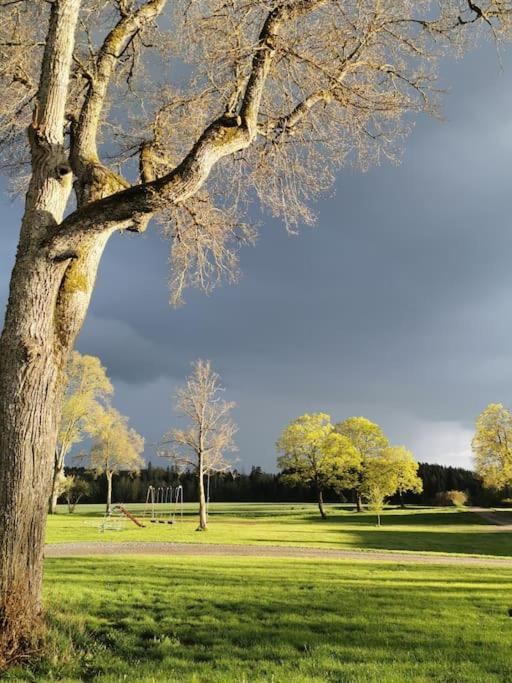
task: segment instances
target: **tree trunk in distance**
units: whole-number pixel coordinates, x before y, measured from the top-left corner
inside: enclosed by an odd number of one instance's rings
[[[111,514],[112,500],[112,473],[107,470],[106,472],[107,484],[107,497],[106,510],[107,514]]]
[[[64,468],[63,464],[61,464],[58,458],[58,455],[56,455],[55,460],[53,476],[52,483],[52,489],[49,500],[49,514],[56,514],[56,509],[58,498],[58,482],[63,472]]]
[[[318,495],[318,505],[320,513],[322,519],[326,519],[327,516],[325,512],[323,500],[323,491],[319,488]]]
[[[360,493],[356,493],[356,508],[358,513],[362,512],[362,502],[361,495]]]
[[[199,508],[199,525],[198,530],[202,531],[207,529],[207,524],[206,503],[204,487],[204,473],[203,469],[202,456],[200,459],[198,477],[198,486]]]

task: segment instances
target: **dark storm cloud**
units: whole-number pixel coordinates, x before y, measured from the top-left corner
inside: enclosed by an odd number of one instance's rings
[[[281,226],[267,220],[257,247],[241,252],[243,278],[237,287],[222,287],[209,297],[189,291],[185,307],[173,311],[168,304],[168,246],[154,231],[141,238],[116,236],[108,246],[88,319],[79,340],[80,350],[101,356],[116,384],[118,407],[131,416],[134,425],[153,443],[170,424],[170,395],[197,357],[211,358],[238,407],[240,459],[247,467],[254,462],[273,467],[275,439],[285,422],[306,411],[327,410],[338,420],[349,414],[363,414],[382,423],[393,440],[414,447],[419,458],[467,464],[472,420],[488,401],[512,401],[512,291],[509,168],[512,151],[512,59],[505,53],[502,73],[492,50],[487,47],[444,69],[443,78],[452,87],[445,99],[445,122],[420,119],[408,142],[401,167],[381,166],[364,175],[347,169],[339,177],[336,196],[319,204],[318,227],[290,238]],[[8,269],[13,257],[18,208],[2,206],[6,229],[0,237],[2,254],[1,293],[5,300]]]

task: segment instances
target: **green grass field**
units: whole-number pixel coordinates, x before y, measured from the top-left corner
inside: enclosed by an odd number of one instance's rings
[[[419,565],[383,561],[376,552],[375,560],[289,559],[257,557],[182,557],[134,556],[46,559],[45,596],[49,634],[44,656],[29,668],[12,669],[4,679],[29,682],[82,681],[145,683],[260,683],[334,682],[339,683],[504,683],[512,680],[510,644],[512,637],[512,569],[507,567]],[[195,506],[186,506],[185,521],[172,526],[150,525],[142,530],[128,522],[123,531],[101,533],[102,506],[81,506],[73,516],[63,511],[48,520],[48,542],[163,540],[184,542],[291,545],[337,548],[435,552],[501,556],[512,554],[511,532],[500,532],[474,513],[443,509],[386,510],[383,527],[377,530],[373,515],[352,513],[340,506],[330,506],[328,521],[320,520],[313,505],[212,505],[208,532],[196,533]],[[134,513],[142,514],[141,507],[129,506]]]
[[[226,682],[236,681],[286,683],[303,681],[376,683],[401,682],[501,683],[512,680],[512,659],[510,652],[512,621],[507,612],[512,603],[512,570],[489,568],[461,568],[361,562],[243,558],[126,558],[49,560],[46,566],[46,598],[52,628],[48,655],[34,670],[12,670],[5,680],[43,681]]]
[[[289,545],[325,548],[335,548],[491,555],[512,555],[512,533],[496,533],[496,528],[475,514],[450,508],[443,509],[416,508],[404,510],[395,509],[386,511],[383,516],[383,527],[376,528],[374,515],[366,512],[358,514],[339,506],[328,506],[328,520],[321,520],[314,504],[284,504],[276,505],[254,504],[217,504],[211,505],[210,528],[206,533],[197,533],[196,505],[185,505],[184,521],[173,525],[149,525],[143,530],[127,521],[124,530],[100,532],[98,528],[102,520],[103,506],[79,506],[74,514],[68,515],[61,506],[61,514],[49,517],[46,541],[53,543],[84,541],[165,541],[215,543]],[[142,516],[144,505],[130,505],[129,510]]]

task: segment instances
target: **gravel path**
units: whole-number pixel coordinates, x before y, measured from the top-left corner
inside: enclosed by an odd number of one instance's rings
[[[103,555],[148,555],[254,557],[343,559],[354,560],[379,561],[401,563],[439,564],[464,566],[479,565],[512,567],[512,558],[486,558],[466,556],[442,555],[432,555],[417,553],[407,553],[391,551],[359,551],[311,548],[290,546],[247,545],[146,542],[84,542],[80,543],[46,544],[44,557],[55,558]]]

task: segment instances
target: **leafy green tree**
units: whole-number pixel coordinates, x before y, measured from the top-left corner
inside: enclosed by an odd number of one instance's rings
[[[99,358],[88,355],[82,355],[76,351],[71,353],[66,369],[66,391],[61,416],[54,462],[54,470],[51,494],[49,504],[49,513],[54,513],[64,477],[64,464],[66,456],[74,445],[82,441],[86,436],[90,436],[95,429],[94,418],[97,407],[106,404],[107,399],[113,392],[113,387]]]
[[[512,484],[512,412],[501,404],[489,404],[476,420],[476,429],[472,444],[476,472],[481,476],[486,487],[500,490]]]
[[[365,461],[362,474],[361,493],[368,501],[370,509],[376,512],[378,525],[381,526],[381,515],[386,499],[397,493],[413,490],[421,493],[422,483],[417,475],[418,465],[414,460],[411,452],[402,446],[389,446],[382,449]]]
[[[144,439],[133,429],[128,426],[128,419],[111,407],[97,410],[94,418],[96,422],[93,445],[89,455],[91,467],[95,470],[98,475],[105,474],[107,482],[107,512],[111,511],[112,495],[112,482],[113,476],[123,470],[129,470],[133,472],[138,472],[143,462],[141,455],[144,448]]]
[[[326,488],[344,489],[354,485],[354,474],[360,466],[361,460],[359,453],[347,437],[335,432],[329,415],[321,413],[303,415],[292,422],[283,432],[277,442],[276,447],[279,454],[278,465],[283,472],[285,481],[291,484],[313,484],[317,492],[319,509],[322,519],[326,518],[323,500],[323,493]]]
[[[75,476],[69,475],[64,478],[63,489],[63,493],[68,507],[68,511],[70,514],[74,512],[77,505],[81,498],[90,494],[92,488],[90,482]]]
[[[388,440],[385,436],[380,426],[363,417],[350,417],[335,425],[334,428],[337,433],[346,437],[350,440],[359,455],[362,466],[355,474],[354,488],[356,492],[356,497],[357,511],[360,513],[362,508],[361,503],[363,488],[363,471],[366,464],[370,459],[379,455],[383,449],[389,446]]]
[[[396,462],[397,470],[397,493],[399,494],[401,507],[405,507],[403,503],[403,494],[407,492],[421,493],[423,490],[423,483],[420,477],[418,476],[419,464],[415,461],[411,452],[403,446],[393,446],[386,450],[392,451],[393,458]]]

